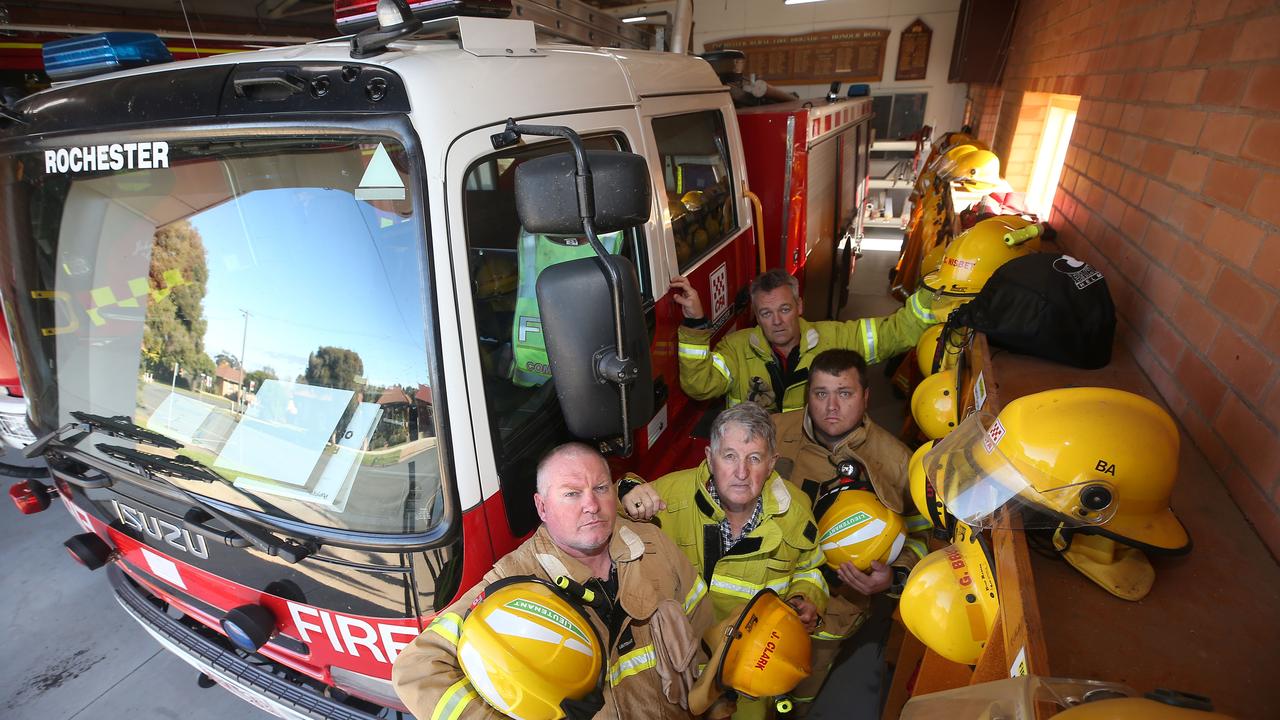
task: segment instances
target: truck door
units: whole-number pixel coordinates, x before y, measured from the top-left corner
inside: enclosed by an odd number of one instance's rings
[[[458,323],[472,426],[474,433],[484,513],[489,526],[495,557],[502,557],[539,524],[532,500],[537,462],[548,449],[573,438],[567,432],[546,356],[535,292],[537,275],[550,264],[593,254],[584,238],[544,236],[525,232],[517,218],[514,199],[514,169],[529,159],[570,149],[565,141],[529,137],[514,147],[495,152],[489,137],[503,128],[500,123],[466,134],[453,143],[445,162],[450,252],[458,298]],[[570,126],[581,135],[587,148],[643,152],[635,112],[615,110],[538,118],[538,124]],[[645,238],[661,237],[656,218],[643,227],[600,237],[609,250],[628,257],[637,267],[647,315],[652,318],[656,279],[651,268],[653,244]]]
[[[640,108],[647,155],[659,208],[654,251],[656,292],[663,296],[657,304],[653,365],[656,387],[666,395],[655,406],[668,423],[667,437],[649,438],[651,446],[667,457],[672,468],[696,464],[701,451],[700,440],[689,441],[708,406],[691,401],[680,389],[676,351],[678,328],[683,319],[682,311],[666,291],[670,277],[685,274],[699,294],[708,320],[716,329],[716,339],[751,322],[745,290],[758,270],[755,231],[749,204],[745,197],[746,182],[744,157],[735,113],[726,93],[709,94],[644,98]]]

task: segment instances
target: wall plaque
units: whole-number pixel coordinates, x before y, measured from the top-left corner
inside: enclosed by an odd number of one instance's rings
[[[932,31],[922,20],[917,18],[914,22],[901,32],[895,81],[926,79],[927,67],[930,48]]]
[[[745,53],[747,60],[746,73],[772,83],[827,83],[832,81],[851,82],[877,82],[881,80],[889,31],[874,29],[849,29],[785,36],[756,36],[724,39],[705,44],[705,50],[737,49]]]

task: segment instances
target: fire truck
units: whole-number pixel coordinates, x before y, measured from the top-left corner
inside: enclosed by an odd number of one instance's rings
[[[0,113],[2,295],[36,440],[26,451],[46,459],[52,479],[18,482],[9,493],[23,513],[61,503],[84,531],[65,542],[70,556],[91,569],[104,568],[118,603],[151,635],[213,682],[280,718],[406,717],[389,681],[393,659],[439,611],[535,529],[535,463],[552,446],[576,437],[606,447],[616,468],[650,477],[697,462],[711,410],[681,393],[675,354],[681,312],[667,292],[672,275],[689,276],[720,335],[751,323],[745,287],[770,258],[790,258],[790,269],[829,298],[836,280],[805,271],[802,259],[818,246],[833,257],[856,217],[865,177],[867,100],[791,108],[779,116],[806,124],[784,157],[842,157],[809,152],[821,136],[853,144],[840,182],[819,178],[838,199],[805,214],[820,242],[798,229],[762,238],[748,187],[746,151],[730,96],[705,61],[682,54],[543,42],[530,19],[487,17],[498,4],[481,4],[479,15],[415,18],[403,2],[337,2],[339,28],[354,34],[331,41],[174,63],[143,36],[93,36],[45,53],[58,83]],[[755,191],[791,200],[804,183],[788,166],[776,177],[751,177]],[[125,59],[137,67],[101,74]]]

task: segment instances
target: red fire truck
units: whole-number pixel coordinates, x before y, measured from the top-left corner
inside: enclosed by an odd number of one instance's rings
[[[105,567],[117,600],[159,643],[244,700],[286,718],[394,717],[404,712],[389,683],[391,662],[435,614],[534,529],[534,466],[546,449],[576,436],[610,447],[616,467],[651,476],[696,462],[703,444],[696,429],[709,410],[680,392],[675,349],[680,310],[666,293],[672,275],[689,275],[719,333],[750,324],[745,289],[765,258],[795,257],[787,266],[829,294],[837,281],[803,270],[814,246],[834,255],[861,192],[864,160],[821,182],[836,194],[819,243],[797,230],[759,240],[747,188],[748,157],[728,93],[705,62],[683,55],[538,42],[532,21],[483,17],[377,20],[372,1],[338,3],[340,28],[357,34],[328,42],[168,64],[143,38],[101,36],[45,57],[62,82],[0,114],[3,296],[37,440],[28,450],[47,458],[53,483],[19,482],[9,493],[25,513],[59,500],[84,530],[65,544],[73,558],[91,568]],[[599,237],[566,227],[555,215],[582,210],[549,194],[587,174],[574,156],[591,161]],[[808,144],[824,133],[866,158],[865,100],[817,116]],[[786,174],[750,177],[757,194],[804,193]],[[123,57],[141,67],[88,77]]]

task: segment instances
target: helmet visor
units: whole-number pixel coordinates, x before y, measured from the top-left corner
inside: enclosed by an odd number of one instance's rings
[[[1007,431],[996,417],[980,412],[969,416],[924,456],[925,473],[946,507],[957,519],[973,527],[1025,529],[1096,525],[1108,522],[1118,507],[1116,490],[1107,482],[1091,480],[1087,483],[1063,484],[1025,458],[1018,457],[1008,442],[1002,443]]]

